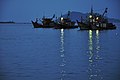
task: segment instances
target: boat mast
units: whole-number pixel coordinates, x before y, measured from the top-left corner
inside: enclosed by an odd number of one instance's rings
[[[108,8],[106,8],[102,15],[102,18],[105,14],[106,13],[107,13]]]
[[[91,6],[91,11],[90,15],[92,20],[92,26],[93,24],[93,6]]]
[[[91,6],[91,15],[93,15],[93,6]]]
[[[70,11],[68,11],[67,19],[68,18],[69,18],[70,15]]]
[[[108,22],[108,20],[104,18],[105,14],[106,13],[107,13],[108,8],[105,8],[105,10],[102,15],[102,22]]]

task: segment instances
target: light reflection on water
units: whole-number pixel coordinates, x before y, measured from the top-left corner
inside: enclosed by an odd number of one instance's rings
[[[94,35],[94,31],[90,30],[89,31],[89,45],[88,43],[89,47],[89,63],[88,74],[89,80],[102,80],[103,78],[101,74],[101,70],[98,66],[98,64],[100,60],[101,59],[99,55],[100,53],[99,54],[100,49],[99,40],[99,30],[96,30],[95,34],[96,33],[94,37],[93,33]],[[93,37],[97,38],[93,40]],[[94,44],[95,42],[95,46]]]
[[[60,36],[60,40],[61,44],[60,53],[61,63],[60,65],[61,69],[61,73],[60,71],[61,76],[60,80],[64,80],[66,74],[65,67],[66,63],[64,51],[64,29],[61,29],[60,32],[61,33]]]
[[[61,36],[60,34],[61,46],[61,50],[60,51],[61,53],[64,52],[64,29],[62,29],[60,30]]]

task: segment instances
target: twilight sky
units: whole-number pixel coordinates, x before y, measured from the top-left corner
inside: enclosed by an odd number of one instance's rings
[[[91,6],[92,4],[94,9],[97,13],[98,12],[102,13],[107,6],[108,8],[108,12],[107,16],[110,17],[120,19],[120,13],[119,9],[120,1],[118,0],[0,0],[0,21],[8,21],[12,20],[18,22],[30,22],[30,21],[35,19],[36,18],[42,18],[43,14],[44,15],[48,17],[52,17],[53,14],[57,14],[55,15],[60,16],[61,12],[63,14],[67,12],[68,10],[73,11],[81,12],[86,13],[90,11]]]

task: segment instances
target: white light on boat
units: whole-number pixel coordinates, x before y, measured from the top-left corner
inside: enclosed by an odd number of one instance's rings
[[[95,22],[95,19],[93,19],[93,22]]]
[[[61,21],[63,21],[63,19],[65,18],[61,17]]]
[[[95,19],[98,20],[100,18],[98,17]]]
[[[90,15],[89,18],[92,18],[92,15]]]

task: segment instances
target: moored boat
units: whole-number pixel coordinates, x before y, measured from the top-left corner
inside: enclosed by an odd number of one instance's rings
[[[36,28],[42,28],[43,26],[44,25],[37,23],[39,22],[35,22],[31,21],[35,29]]]
[[[56,22],[56,26],[53,28],[58,29],[71,29],[78,28],[78,26],[76,26],[74,21],[71,21],[70,17],[69,19],[70,13],[70,11],[68,11],[67,17],[63,17],[61,14],[61,17],[60,17],[58,22]]]
[[[47,18],[43,17],[41,21],[40,19],[41,23],[38,23],[38,20],[37,17],[35,22],[33,21],[31,21],[35,29],[36,28],[53,28],[55,25],[55,21],[54,23],[53,19],[55,16],[54,14],[52,18]]]
[[[55,20],[54,22],[53,18],[55,18],[55,16],[54,14],[52,18],[47,18],[43,17],[41,21],[40,19],[41,23],[38,23],[38,19],[37,18],[35,22],[33,21],[31,21],[35,29],[36,28],[48,28],[61,29],[72,29],[77,28],[79,27],[74,24],[77,22],[71,21],[72,20],[68,17],[70,16],[70,11],[68,11],[67,17],[63,17],[61,14],[61,16],[58,20],[56,16],[56,22]]]
[[[77,21],[77,23],[81,30],[105,30],[116,29],[116,27],[113,23],[109,23],[107,18],[103,15],[105,15],[106,12],[107,14],[107,9],[108,9],[107,7],[102,15],[98,13],[93,13],[93,9],[91,7],[91,11],[85,20],[83,22],[82,16],[81,18],[81,22]]]

